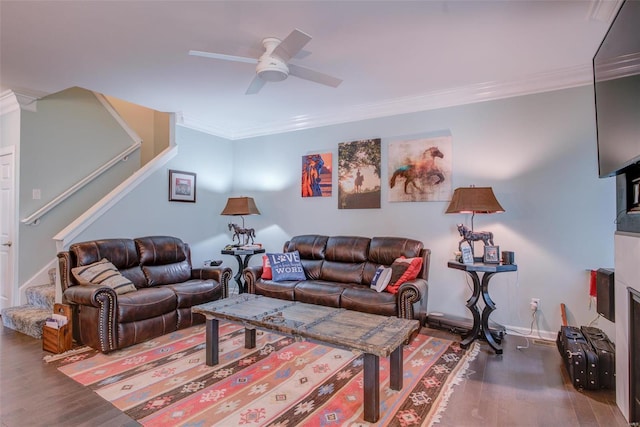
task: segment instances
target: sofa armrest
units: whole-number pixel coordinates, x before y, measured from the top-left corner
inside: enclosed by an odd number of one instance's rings
[[[419,278],[403,283],[398,290],[398,301],[399,317],[409,319],[419,319],[423,325],[426,319],[427,311],[428,284],[426,280]]]
[[[243,275],[245,282],[246,289],[248,293],[255,294],[255,285],[257,281],[261,278],[263,268],[261,264],[256,266],[249,266],[243,270]]]
[[[70,304],[87,305],[89,306],[100,307],[104,298],[106,295],[108,300],[116,301],[116,292],[110,287],[92,284],[85,285],[79,285],[68,288],[63,294],[65,301]]]
[[[229,282],[232,276],[232,272],[231,268],[227,267],[217,267],[215,268],[202,268],[192,269],[191,276],[192,279],[206,280],[211,279],[215,280],[221,284],[223,288],[223,293],[222,298],[226,298],[229,296],[228,285],[229,287]]]
[[[81,306],[91,306],[97,308],[97,317],[94,318],[97,337],[101,352],[106,353],[118,349],[118,341],[117,294],[112,288],[103,286],[89,284],[85,285],[72,286],[64,292],[64,298],[68,303],[77,305],[79,307],[74,308],[74,323],[82,310]],[[78,329],[76,325],[73,325],[74,338],[80,338],[74,335]]]

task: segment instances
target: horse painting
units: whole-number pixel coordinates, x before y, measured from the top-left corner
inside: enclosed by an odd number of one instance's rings
[[[459,243],[458,247],[461,252],[462,248],[462,243],[467,242],[471,248],[473,246],[472,242],[482,240],[485,246],[493,246],[493,232],[483,231],[475,232],[470,230],[462,224],[458,224],[457,227],[459,233],[462,238]]]
[[[424,192],[419,183],[423,185],[437,185],[442,183],[446,178],[436,163],[437,158],[444,158],[444,154],[435,146],[433,146],[424,151],[421,158],[415,162],[410,162],[397,168],[390,179],[390,188],[394,187],[398,179],[404,179],[404,193],[409,195],[409,187],[413,186],[416,191]]]
[[[228,223],[228,229],[234,231],[232,239],[233,243],[237,237],[238,244],[248,244],[250,239],[252,245],[254,242],[255,234],[255,230],[252,228],[246,228],[240,227],[234,223]],[[243,242],[241,242],[240,238],[241,234],[243,237]]]

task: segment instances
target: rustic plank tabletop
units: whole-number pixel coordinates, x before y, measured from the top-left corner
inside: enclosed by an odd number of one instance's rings
[[[244,324],[246,327],[261,328],[307,339],[320,341],[327,344],[372,354],[386,358],[419,328],[419,321],[378,315],[331,307],[276,299],[252,294],[242,294],[192,307],[194,312],[203,314],[208,318],[223,319]]]

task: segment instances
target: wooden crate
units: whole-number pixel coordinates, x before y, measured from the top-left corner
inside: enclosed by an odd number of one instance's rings
[[[65,316],[68,320],[67,324],[58,329],[52,328],[47,326],[43,326],[43,350],[58,354],[72,349],[71,308],[69,305],[55,303],[53,313]]]
[[[72,347],[72,339],[70,325],[68,324],[57,329],[46,326],[43,326],[43,350],[57,354],[70,350]]]

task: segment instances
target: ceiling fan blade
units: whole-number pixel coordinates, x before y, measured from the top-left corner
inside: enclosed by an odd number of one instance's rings
[[[207,52],[194,50],[190,50],[189,55],[193,56],[197,56],[209,58],[218,59],[229,61],[246,63],[257,64],[258,60],[257,59],[238,56],[216,53]]]
[[[295,28],[273,51],[272,54],[280,58],[286,63],[298,53],[312,38],[311,36]]]
[[[289,74],[303,79],[312,81],[321,84],[333,87],[338,87],[342,82],[342,80],[338,78],[313,70],[293,64],[288,64]]]
[[[263,80],[256,74],[245,93],[245,95],[255,94],[259,92],[265,84],[266,82],[267,81]]]

